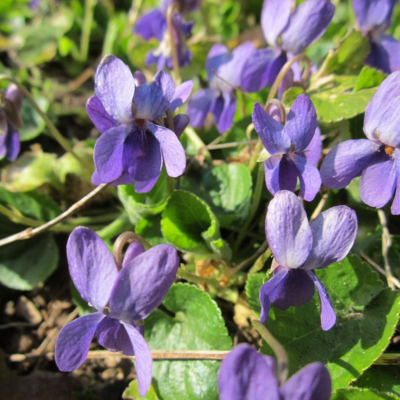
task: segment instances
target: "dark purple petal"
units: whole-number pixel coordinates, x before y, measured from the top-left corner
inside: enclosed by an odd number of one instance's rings
[[[193,82],[191,81],[187,81],[175,88],[175,93],[172,99],[169,107],[172,112],[174,111],[186,102],[190,96],[193,86]]]
[[[159,177],[159,175],[156,176],[146,181],[140,182],[141,181],[134,182],[134,187],[135,192],[140,193],[146,193],[150,191],[153,188],[157,181]]]
[[[280,70],[286,61],[286,54],[279,49],[273,49],[267,48],[265,49],[259,49],[255,51],[248,57],[242,70],[241,79],[241,87],[247,92],[257,92],[263,89],[267,85],[272,86]]]
[[[310,225],[313,235],[313,246],[309,255],[302,268],[307,269],[315,269],[326,268],[331,264],[340,261],[346,257],[353,245],[357,235],[357,230],[358,226],[356,212],[345,206],[337,206],[329,209],[320,214],[315,220],[311,221]]]
[[[279,170],[279,182],[280,190],[287,190],[293,192],[295,191],[297,183],[297,178],[299,175],[299,171],[296,166],[293,162],[287,155],[283,155],[280,165]]]
[[[299,176],[301,193],[302,198],[307,201],[312,201],[315,197],[319,190],[321,186],[321,177],[319,172],[316,166],[307,160],[303,154],[292,153],[291,158],[296,166],[299,172]]]
[[[280,400],[277,381],[275,377],[275,363],[273,358],[261,355],[248,344],[240,344],[231,351],[222,362],[220,368],[218,377],[219,393],[219,400]]]
[[[143,320],[157,307],[161,304],[169,289],[174,281],[179,264],[179,259],[176,251],[172,246],[162,244],[154,247],[139,255],[129,262],[124,267],[120,272],[114,286],[110,299],[111,317],[123,320]]]
[[[305,2],[301,3],[291,15],[289,22],[281,36],[282,40],[282,46],[285,50],[294,55],[301,53],[312,43],[318,39],[326,30],[332,19],[335,11],[335,6],[328,0],[306,0]]]
[[[108,303],[113,286],[118,274],[118,270],[113,257],[107,246],[97,234],[88,228],[80,227],[74,229],[69,238],[67,244],[67,255],[70,274],[75,286],[83,299],[101,312]]]
[[[210,80],[210,87],[217,89],[223,92],[230,92],[233,90],[232,87],[239,87],[241,83],[241,77],[243,69],[247,60],[256,50],[254,46],[251,42],[245,42],[237,47],[232,51],[231,55],[227,56],[225,62],[216,69],[214,68],[219,76],[229,83],[229,84],[218,78],[214,76],[214,79]]]
[[[139,119],[148,120],[152,121],[164,115],[174,95],[175,89],[175,85],[170,75],[163,71],[161,71],[155,76],[153,81],[139,86],[137,87],[133,98],[135,105],[135,109],[134,118]]]
[[[282,124],[269,115],[259,103],[255,103],[253,110],[252,118],[255,129],[268,153],[272,155],[279,153],[286,153],[290,148],[290,138],[286,133],[285,128]]]
[[[160,9],[155,9],[150,12],[146,14],[139,18],[134,27],[134,33],[140,35],[145,41],[155,38],[161,41],[163,37],[164,31],[166,27],[166,20],[164,15]]]
[[[285,129],[288,136],[295,146],[295,150],[304,150],[310,143],[315,133],[317,126],[317,119],[315,107],[309,97],[301,93],[295,100],[288,114]]]
[[[360,194],[362,201],[371,207],[381,208],[389,202],[393,195],[397,184],[397,177],[395,165],[393,158],[387,156],[385,161],[374,163],[366,167],[363,172],[360,184]]]
[[[318,126],[315,131],[315,133],[310,143],[305,150],[304,153],[308,161],[315,165],[318,165],[319,160],[321,159],[322,153],[322,147],[321,132]]]
[[[125,253],[123,260],[122,266],[123,268],[131,261],[136,257],[145,251],[145,250],[142,244],[134,242],[130,244]]]
[[[131,325],[124,323],[124,326],[128,334],[134,351],[135,357],[136,372],[138,381],[139,394],[144,397],[149,389],[151,384],[152,376],[152,358],[151,351],[143,336],[139,332],[136,328]]]
[[[359,28],[365,34],[379,27],[383,31],[390,27],[392,12],[397,0],[353,0],[352,2],[353,10],[355,14]]]
[[[280,174],[280,166],[282,155],[277,154],[268,158],[264,163],[265,167],[265,178],[267,187],[271,194],[274,195],[280,190],[280,184],[279,180]],[[297,181],[297,174],[294,179]]]
[[[261,304],[261,311],[260,320],[263,324],[267,320],[271,306],[273,293],[277,285],[286,277],[290,270],[285,268],[281,268],[274,276],[261,286],[259,295],[259,299]]]
[[[101,183],[109,183],[120,177],[124,170],[123,161],[123,157],[125,142],[129,134],[129,126],[125,125],[119,125],[119,126],[109,129],[100,136],[95,145],[94,152],[94,161],[98,177]]]
[[[108,114],[99,100],[96,96],[91,96],[88,100],[86,104],[86,109],[90,119],[94,124],[97,129],[102,133],[115,126],[119,123],[115,120]]]
[[[280,309],[285,310],[292,306],[300,306],[309,302],[313,298],[315,290],[313,281],[311,280],[306,271],[299,269],[291,269],[275,288],[270,298],[273,304]]]
[[[307,258],[312,248],[312,232],[308,222],[306,213],[300,201],[294,193],[284,190],[280,190],[275,196],[269,204],[266,219],[266,235],[271,250],[278,263],[283,267],[290,268],[297,268],[301,266]]]
[[[190,123],[190,119],[187,115],[183,114],[178,114],[173,117],[173,119],[175,130],[175,134],[177,135],[178,139],[189,124]]]
[[[231,92],[223,92],[222,95],[216,98],[211,108],[214,116],[214,121],[218,129],[221,134],[225,132],[232,126],[236,109],[236,99]]]
[[[176,177],[180,176],[184,173],[186,165],[186,158],[185,151],[183,147],[175,133],[169,129],[161,126],[156,125],[152,123],[148,123],[148,128],[160,144],[161,150],[168,175],[172,177]]]
[[[288,23],[291,12],[292,2],[291,0],[264,0],[264,2],[261,17],[261,24],[264,36],[267,41],[271,46],[276,46],[278,38]]]
[[[388,74],[396,70],[400,67],[400,42],[395,39],[389,35],[380,35],[378,41],[370,41],[371,50],[365,61],[365,63]]]
[[[151,132],[134,125],[124,144],[123,160],[124,170],[135,182],[145,182],[159,176],[162,168],[162,156],[160,146],[160,144]]]
[[[134,355],[132,344],[125,328],[123,324],[119,320],[108,317],[105,317],[98,325],[96,330],[96,334],[99,344],[105,348],[112,352],[116,352],[121,351],[125,355],[130,356]]]
[[[365,139],[361,139],[359,140],[350,140],[340,143],[330,150],[322,163],[320,171],[323,185],[329,188],[336,189],[340,189],[346,187],[354,177],[360,176],[362,172],[371,161],[378,150],[378,146],[374,143]]]
[[[331,398],[332,388],[332,383],[330,375],[326,367],[322,363],[316,362],[306,366],[294,375],[286,382],[279,389],[281,396],[283,396],[282,400],[328,400]]]
[[[389,77],[384,80],[368,105],[365,114],[364,131],[367,137],[373,141],[379,141],[389,146],[396,147],[400,145],[400,114],[397,106],[400,100],[400,70],[392,73]]]
[[[200,128],[204,126],[206,118],[211,109],[211,107],[214,98],[217,94],[215,90],[211,89],[202,89],[193,95],[190,100],[188,104],[186,113],[190,119],[190,124],[195,128]]]
[[[108,114],[115,120],[121,123],[129,123],[132,119],[132,115],[131,111],[132,105],[132,101],[135,91],[135,86],[133,77],[128,67],[118,58],[107,54],[102,60],[96,71],[95,82],[95,94]]]
[[[10,161],[14,161],[18,157],[20,150],[20,141],[19,132],[17,131],[10,125],[6,134],[5,137],[6,154],[6,158]]]
[[[59,369],[64,372],[69,372],[78,368],[85,360],[87,356],[91,342],[97,326],[104,317],[104,315],[100,313],[95,313],[80,317],[64,326],[59,333],[55,343],[55,360]]]
[[[16,107],[19,112],[22,106],[23,96],[23,95],[21,91],[19,90],[18,86],[14,84],[10,84],[7,88],[5,95],[6,99],[7,99],[13,102]]]
[[[336,322],[336,316],[330,297],[322,283],[317,277],[313,271],[308,270],[306,271],[314,283],[317,288],[319,294],[321,305],[320,318],[321,316],[321,326],[324,331],[330,330],[334,326]]]

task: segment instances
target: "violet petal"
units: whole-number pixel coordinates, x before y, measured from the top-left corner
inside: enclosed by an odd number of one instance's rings
[[[96,96],[91,96],[88,100],[86,104],[86,109],[90,119],[94,124],[97,129],[102,133],[115,126],[119,123],[115,120],[108,114],[99,100]]]
[[[266,41],[272,46],[276,46],[278,38],[288,23],[291,14],[292,0],[264,0],[264,2],[261,17],[261,25]]]
[[[175,93],[171,101],[171,103],[169,107],[172,113],[174,111],[186,102],[190,96],[191,93],[193,88],[193,82],[191,81],[186,81],[181,84],[175,89]]]
[[[211,109],[211,107],[213,100],[216,95],[216,91],[212,89],[202,89],[195,93],[191,98],[188,103],[186,113],[190,119],[190,124],[195,128],[201,128],[204,126],[206,118]]]
[[[319,172],[316,166],[307,160],[304,155],[299,155],[295,153],[291,153],[291,157],[299,172],[299,178],[300,182],[301,194],[302,198],[307,201],[312,201],[315,197],[319,190],[321,186],[321,177]]]

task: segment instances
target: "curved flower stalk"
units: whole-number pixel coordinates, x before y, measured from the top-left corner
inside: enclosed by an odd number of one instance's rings
[[[287,117],[285,125],[281,124],[281,116],[273,112],[270,116],[258,102],[254,107],[252,117],[255,128],[269,156],[265,161],[265,179],[268,190],[274,195],[280,190],[288,190],[294,192],[299,178],[301,195],[306,201],[312,201],[319,190],[321,185],[321,177],[316,165],[321,155],[322,145],[318,128],[316,112],[312,102],[307,96],[302,94],[296,98]]]
[[[193,95],[189,101],[187,109],[187,113],[190,117],[191,125],[195,128],[200,128],[205,125],[206,117],[210,111],[213,115],[215,124],[221,134],[228,130],[232,125],[236,109],[236,93],[234,88],[240,86],[240,76],[246,59],[256,50],[251,42],[247,42],[235,48],[231,53],[223,44],[217,44],[212,47],[207,57],[206,68],[209,84],[209,88],[200,90]]]
[[[346,187],[353,178],[361,175],[360,192],[361,200],[371,207],[381,208],[387,204],[396,192],[391,208],[391,214],[400,215],[400,207],[400,117],[398,106],[400,99],[400,72],[393,72],[382,84],[367,107],[365,115],[364,132],[368,139],[350,140],[340,143],[331,150],[326,157],[321,167],[322,182],[327,188],[340,189]]]
[[[158,40],[160,44],[156,49],[150,51],[145,58],[146,65],[157,65],[158,71],[162,70],[164,67],[170,70],[173,69],[173,52],[170,34],[166,17],[161,9],[156,9],[141,17],[137,22],[134,28],[134,33],[140,35],[143,39],[147,41],[154,38]],[[186,45],[186,40],[191,34],[193,26],[193,22],[185,23],[179,13],[175,13],[172,17],[173,41],[177,51],[178,61],[180,69],[181,68],[191,64],[192,53]]]
[[[248,92],[258,92],[267,85],[272,86],[279,72],[287,60],[303,52],[308,46],[319,38],[326,30],[334,15],[335,7],[329,0],[306,0],[292,11],[292,0],[264,0],[261,18],[261,24],[266,41],[272,48],[259,49],[247,58],[241,77],[241,87]],[[287,79],[286,86],[291,80],[295,80],[298,72],[294,66]]]
[[[110,250],[94,231],[79,226],[71,234],[67,244],[67,255],[71,277],[82,298],[97,309],[96,313],[83,316],[71,322],[62,328],[56,340],[55,349],[56,364],[61,371],[72,371],[78,368],[86,359],[91,341],[95,332],[100,345],[113,352],[119,351],[128,356],[135,356],[140,395],[144,396],[149,388],[152,377],[152,359],[151,352],[143,336],[144,332],[141,322],[156,308],[161,304],[175,278],[179,265],[179,260],[176,250],[170,245],[158,245],[146,251],[140,243],[132,243],[126,251],[121,270],[119,271]]]
[[[172,3],[176,3],[178,5],[180,13],[185,14],[189,13],[198,9],[199,5],[202,1],[203,0],[161,0],[161,8],[165,13],[167,9]]]
[[[260,354],[249,345],[245,344],[240,344],[232,350],[222,362],[218,376],[219,396],[219,400],[328,400],[331,398],[332,388],[331,378],[327,369],[322,363],[318,362],[307,365],[295,374],[287,381],[280,386],[275,375],[276,368],[274,358]]]
[[[394,71],[400,67],[400,43],[391,36],[383,33],[390,27],[393,10],[398,0],[353,0],[353,8],[357,21],[358,26],[362,33],[368,38],[371,49],[365,63],[373,67],[379,69],[388,74]]]
[[[330,330],[336,322],[336,316],[329,296],[325,288],[314,272],[315,269],[322,269],[345,258],[353,245],[357,234],[357,221],[355,212],[346,206],[339,206],[328,209],[321,214],[314,220],[309,223],[304,209],[300,201],[293,192],[286,191],[279,191],[269,205],[266,218],[266,237],[274,257],[273,276],[270,280],[263,284],[260,290],[261,314],[261,322],[265,322],[272,304],[281,309],[285,310],[290,306],[300,306],[311,300],[314,294],[314,284],[317,288],[321,303],[321,324],[323,330]]]
[[[129,184],[134,183],[136,192],[148,192],[155,184],[165,163],[168,176],[177,177],[183,174],[186,164],[185,152],[178,138],[188,124],[190,119],[185,115],[179,114],[173,118],[175,132],[164,126],[163,117],[168,109],[174,111],[188,99],[193,85],[191,81],[185,82],[176,88],[171,76],[163,71],[158,72],[152,82],[146,82],[145,76],[139,71],[132,75],[128,67],[118,58],[108,55],[103,58],[96,72],[95,81],[95,95],[90,98],[87,103],[87,112],[96,127],[102,134],[96,143],[94,151],[94,161],[96,169],[92,177],[92,182],[96,185],[103,183],[111,183],[111,185]]]
[[[18,129],[22,128],[22,121],[19,113],[22,105],[22,99],[23,97],[21,92],[15,84],[10,84],[7,89],[5,95],[1,95],[0,102],[0,159],[5,157],[10,161],[14,161],[18,156],[20,149],[20,141]]]

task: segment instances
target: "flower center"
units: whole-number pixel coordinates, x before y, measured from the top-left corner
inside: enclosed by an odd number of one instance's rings
[[[385,153],[390,156],[392,155],[395,150],[395,148],[390,146],[385,145]]]

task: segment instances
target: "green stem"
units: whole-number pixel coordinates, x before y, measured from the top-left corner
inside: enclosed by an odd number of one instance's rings
[[[253,327],[258,331],[262,338],[271,348],[274,352],[276,356],[277,360],[277,375],[280,386],[284,383],[288,375],[288,358],[285,350],[282,345],[278,342],[268,330],[261,322],[257,320],[253,320],[252,323]]]
[[[205,158],[206,161],[211,162],[212,162],[212,157],[205,144],[192,127],[187,127],[184,132],[184,133],[193,144],[197,150],[203,154]]]
[[[90,37],[91,30],[93,19],[94,8],[96,4],[96,0],[85,0],[85,11],[81,37],[80,44],[80,53],[79,62],[86,62],[88,57]]]
[[[31,94],[19,81],[14,78],[1,74],[0,77],[0,81],[8,81],[14,83],[19,89],[27,99],[38,114],[42,117],[46,124],[50,132],[56,140],[66,152],[68,152],[75,157],[84,168],[87,172],[91,174],[93,172],[93,168],[92,164],[87,162],[75,153],[75,152],[69,143],[62,135],[50,120],[46,114],[42,111]]]
[[[198,276],[194,274],[192,274],[186,271],[181,267],[180,266],[177,273],[177,277],[187,280],[189,282],[197,284],[203,284],[205,283],[211,286],[219,287],[218,286],[218,281],[215,279],[203,277]]]
[[[261,198],[262,191],[264,183],[264,163],[259,163],[259,167],[258,171],[256,184],[253,196],[253,199],[250,211],[240,231],[237,239],[234,246],[234,251],[236,252],[243,240],[247,234],[247,231],[257,211]]]
[[[97,231],[97,234],[104,240],[110,240],[115,237],[121,234],[122,232],[133,228],[133,224],[129,221],[129,217],[125,214],[122,214],[115,220],[105,227],[100,230]]]
[[[138,17],[143,4],[143,0],[132,0],[132,4],[128,15],[127,22],[127,23],[123,32],[122,35],[123,38],[129,36],[127,35],[131,35],[133,27]]]

